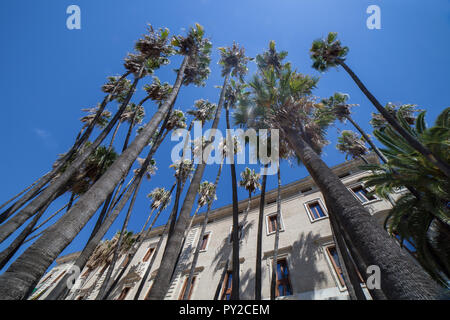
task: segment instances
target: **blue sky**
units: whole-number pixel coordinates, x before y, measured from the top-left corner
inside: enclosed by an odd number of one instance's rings
[[[336,91],[350,93],[351,103],[361,104],[354,111],[354,118],[362,127],[371,132],[368,122],[374,109],[345,72],[335,69],[321,75],[312,69],[308,51],[313,40],[324,36],[330,31],[336,31],[344,44],[350,47],[347,62],[381,102],[413,103],[428,111],[427,120],[431,124],[439,112],[449,105],[450,51],[450,2],[445,0],[430,1],[330,0],[256,0],[234,1],[194,0],[190,1],[172,0],[165,1],[71,0],[19,1],[5,0],[0,3],[0,31],[2,76],[0,80],[2,111],[0,122],[0,134],[2,141],[0,203],[5,201],[49,170],[57,155],[68,150],[80,128],[81,109],[94,106],[104,98],[100,88],[107,76],[121,74],[123,58],[133,50],[134,42],[145,32],[146,24],[150,23],[156,27],[168,27],[172,34],[179,34],[197,22],[203,25],[214,46],[211,68],[212,72],[205,87],[183,87],[175,106],[184,110],[191,107],[195,100],[202,98],[217,102],[220,90],[214,87],[222,83],[218,61],[217,47],[231,45],[233,40],[244,46],[248,55],[253,57],[267,48],[269,40],[275,40],[279,50],[288,50],[288,59],[302,73],[320,76],[318,87],[314,94],[320,97],[328,97]],[[149,201],[144,196],[156,187],[163,186],[169,189],[173,181],[169,152],[174,142],[166,141],[156,155],[158,174],[143,184],[128,229],[138,232],[149,211]],[[338,128],[353,128],[338,124],[328,130],[329,146],[325,148],[323,158],[330,167],[344,161],[344,156],[334,149]],[[227,165],[222,176],[214,208],[231,203],[230,171]],[[81,30],[67,30],[66,25],[66,7],[76,3],[81,9]],[[366,26],[366,8],[373,4],[380,5],[382,30],[369,30]],[[282,167],[282,181],[284,185],[307,175],[306,169],[284,163]],[[63,254],[83,249],[94,222],[93,218],[75,240],[64,250]],[[173,83],[175,76],[173,69],[179,65],[181,59],[175,56],[170,64],[156,73],[161,80]],[[68,195],[64,195],[49,208],[48,215],[68,201]],[[210,181],[215,177],[217,166],[208,166],[204,178]],[[121,215],[107,235],[108,239],[120,228],[123,219]],[[152,80],[148,78],[139,84],[135,102],[143,97],[142,86]],[[147,122],[156,107],[151,102],[145,105]],[[276,187],[276,177],[268,178],[268,189]],[[239,200],[246,197],[245,190],[239,189]],[[117,139],[117,150],[123,140],[123,132]],[[249,63],[250,75],[255,71],[255,64]],[[158,224],[166,222],[168,209]],[[10,243],[11,239],[0,245],[0,251]],[[114,112],[118,106],[110,104],[109,109]],[[221,119],[220,128],[225,128],[225,120]],[[237,166],[238,173],[246,166]]]

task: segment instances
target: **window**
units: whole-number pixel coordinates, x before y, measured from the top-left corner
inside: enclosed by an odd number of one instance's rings
[[[146,253],[142,261],[145,262],[147,262],[150,258],[153,252],[154,252],[154,248],[152,247],[153,248],[149,248]]]
[[[402,242],[402,246],[409,252],[414,255],[416,254],[416,248],[414,242],[410,237],[410,239],[406,239],[404,238]],[[398,242],[400,243],[401,239],[400,235],[398,233],[394,232],[394,235]]]
[[[321,204],[319,200],[315,200],[317,201],[310,202],[306,204],[307,210],[308,210],[308,214],[310,218],[311,221],[313,221],[325,218],[327,215]]]
[[[232,288],[232,271],[227,271],[224,281],[223,285],[223,289],[222,293],[221,300],[230,300],[231,296]]]
[[[124,300],[129,292],[131,288],[129,287],[125,287],[122,291],[120,295],[117,300]]]
[[[266,217],[267,229],[267,233],[270,234],[275,233],[277,229],[277,214],[275,213],[276,214],[267,215]],[[280,225],[279,230],[282,231],[283,229],[282,216],[280,216]]]
[[[179,296],[178,300],[183,300],[183,297],[187,287],[188,282],[188,278],[187,276],[184,282],[183,287]],[[191,285],[189,291],[188,295],[187,300],[190,300],[192,293],[194,285],[196,280],[196,276],[193,276]]]
[[[276,296],[287,296],[292,295],[292,289],[290,284],[289,273],[289,269],[287,265],[287,260],[285,259],[280,259],[277,263],[277,272],[276,277],[277,275],[276,284]]]
[[[345,287],[344,277],[340,263],[339,256],[336,248],[335,245],[330,246],[326,247],[326,251],[331,262],[333,268],[338,278],[341,287]]]
[[[210,234],[208,233],[206,234],[204,234],[201,240],[201,245],[200,250],[205,251],[207,248],[207,246],[209,239]]]
[[[377,199],[374,195],[368,195],[369,192],[361,185],[351,188],[351,189],[356,196],[361,202],[361,203],[365,203]]]
[[[335,245],[331,245],[325,248],[325,249],[330,261],[334,271],[337,277],[341,288],[345,288],[345,279],[340,262],[339,255],[337,249]],[[360,283],[364,284],[364,281],[356,266],[352,260],[353,266],[355,269],[357,273]]]
[[[124,259],[122,263],[121,267],[125,267],[129,261],[129,257],[130,258],[128,254],[127,254]]]

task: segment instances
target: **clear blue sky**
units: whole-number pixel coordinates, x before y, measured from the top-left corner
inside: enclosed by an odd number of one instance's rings
[[[186,111],[196,99],[205,98],[217,103],[219,91],[215,86],[222,83],[218,61],[217,47],[230,45],[234,40],[245,47],[248,55],[253,57],[267,48],[269,40],[276,40],[278,50],[289,51],[288,59],[301,73],[320,75],[312,69],[308,51],[313,40],[324,36],[330,31],[337,31],[344,44],[350,47],[347,62],[362,79],[375,96],[382,102],[414,103],[429,111],[427,119],[430,124],[439,112],[449,105],[450,97],[449,82],[450,76],[449,43],[450,2],[445,0],[423,1],[381,0],[314,0],[231,0],[153,1],[71,0],[19,1],[5,0],[0,3],[1,78],[0,83],[2,111],[0,121],[0,135],[2,139],[0,202],[5,201],[49,170],[57,155],[68,150],[80,128],[81,109],[95,106],[103,97],[100,88],[107,76],[121,74],[123,58],[132,51],[135,40],[145,32],[146,24],[150,23],[156,27],[168,27],[172,34],[179,34],[197,22],[203,25],[214,46],[211,68],[212,72],[205,88],[184,87],[175,106]],[[350,93],[352,103],[360,104],[353,116],[367,131],[372,132],[368,122],[374,109],[343,70],[332,70],[322,75],[315,96],[327,97],[337,91]],[[158,174],[142,186],[129,227],[132,231],[138,231],[149,211],[149,201],[144,196],[155,187],[164,186],[169,189],[173,181],[169,152],[174,143],[167,141],[156,154],[159,169]],[[344,161],[344,157],[335,150],[336,133],[341,124],[329,129],[328,138],[332,143],[324,150],[323,159],[331,166]],[[230,171],[227,166],[222,176],[214,208],[231,203]],[[67,30],[66,25],[66,9],[71,3],[81,7],[82,30]],[[382,30],[369,30],[366,26],[366,8],[374,3],[381,7]],[[305,169],[283,163],[282,168],[282,182],[288,183],[308,175]],[[74,241],[64,250],[63,254],[81,250],[93,226],[93,219]],[[172,83],[175,77],[173,70],[179,65],[180,58],[174,58],[171,64],[157,72],[157,76]],[[111,237],[120,227],[123,221],[123,214],[108,232],[107,237]],[[215,177],[217,166],[209,166],[204,177],[211,181]],[[65,194],[50,207],[49,214],[69,199]],[[146,107],[148,121],[156,106],[149,102]],[[276,187],[276,177],[271,177],[268,182],[269,189]],[[139,89],[152,80],[147,79],[139,84]],[[246,192],[240,189],[239,199],[246,197]],[[255,71],[255,65],[250,63],[250,74]],[[119,135],[117,147],[123,140],[123,135]],[[167,219],[168,209],[159,224]],[[0,245],[1,251],[11,240]],[[141,89],[135,102],[143,95]],[[110,110],[115,111],[117,107],[111,104]],[[219,127],[226,127],[223,119]],[[238,173],[245,167],[237,166]]]

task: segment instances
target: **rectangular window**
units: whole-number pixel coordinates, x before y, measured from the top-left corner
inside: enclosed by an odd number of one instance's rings
[[[277,214],[275,214],[267,216],[267,220],[266,220],[268,227],[268,232],[269,234],[275,232],[276,232],[277,228]],[[281,216],[280,218],[280,223],[281,225]],[[282,229],[280,225],[280,231]]]
[[[149,248],[146,253],[142,261],[145,262],[149,261],[149,260],[151,256],[154,251],[154,248]]]
[[[187,276],[184,282],[183,287],[179,296],[178,300],[182,300],[187,287],[188,282],[188,278]],[[189,291],[188,295],[187,300],[190,300],[192,294],[193,288],[195,284],[196,278],[196,276],[193,276],[191,285]]]
[[[340,262],[339,255],[337,251],[337,249],[335,245],[331,245],[331,246],[326,247],[326,251],[329,258],[331,262],[333,268],[338,278],[341,287],[345,287],[345,283],[344,279],[345,279]],[[364,284],[364,281],[356,266],[353,261],[353,266],[355,269],[357,273],[360,283]]]
[[[312,221],[326,217],[325,211],[324,210],[320,204],[320,202],[318,201],[313,201],[315,202],[308,203],[307,206]]]
[[[126,297],[131,288],[129,287],[125,287],[122,291],[120,295],[117,300],[124,300]]]
[[[223,285],[223,289],[222,293],[221,300],[230,300],[231,296],[232,288],[232,271],[227,271],[224,281]]]
[[[289,274],[289,270],[286,259],[280,259],[277,263],[277,270],[276,291],[276,296],[288,296],[292,295],[292,287],[291,289]]]
[[[361,203],[365,203],[374,200],[376,200],[376,197],[373,195],[368,195],[369,192],[361,185],[356,187],[351,188],[351,189],[353,192],[361,202]]]
[[[326,247],[326,251],[329,257],[335,272],[338,277],[339,282],[342,287],[344,287],[345,286],[344,277],[340,263],[339,256],[336,248],[333,244],[333,246]]]
[[[204,250],[206,250],[209,238],[209,232],[208,234],[204,234],[202,239],[201,242],[202,240],[201,244],[201,248],[199,249]]]

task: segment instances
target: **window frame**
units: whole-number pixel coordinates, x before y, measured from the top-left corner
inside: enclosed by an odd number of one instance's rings
[[[357,194],[353,189],[356,188],[361,188],[367,192],[373,191],[367,187],[365,187],[363,183],[357,183],[359,184],[354,184],[348,187],[348,188],[356,199],[362,204],[364,205],[372,203],[380,200],[380,198],[376,195],[375,194],[373,195],[374,199],[369,200],[364,194],[364,199],[365,197],[367,201],[361,201],[361,200]]]
[[[347,290],[343,276],[339,273],[338,273],[337,269],[341,269],[340,270],[343,275],[342,267],[337,266],[336,262],[332,256],[330,251],[330,247],[335,249],[337,254],[339,254],[337,250],[337,246],[333,243],[329,243],[325,245],[324,244],[323,248],[326,259],[329,266],[330,267],[333,278],[338,287],[340,291],[344,291]],[[338,261],[341,263],[343,262]]]
[[[270,231],[269,232],[270,217],[278,215],[277,214],[277,212],[273,212],[265,215],[266,229],[266,235],[268,236],[276,233],[276,230]],[[284,223],[283,214],[282,210],[280,210],[280,223],[279,232],[283,232],[285,231],[285,227]]]
[[[194,274],[192,278],[192,282],[188,295],[187,300],[191,300],[192,295],[195,287],[198,276],[199,275]],[[188,280],[189,276],[188,275],[186,276],[180,291],[179,290],[179,295],[177,300],[182,300],[184,294],[187,287]]]
[[[211,239],[212,232],[210,231],[206,231],[203,235],[203,237],[207,235],[208,237],[206,245],[204,249],[200,249],[199,252],[206,252],[208,250]],[[201,241],[203,241],[203,239],[198,239]]]
[[[230,299],[231,298],[232,290],[232,282],[231,280],[230,287],[229,289],[226,285],[229,281],[229,276],[231,275],[232,277],[232,271],[228,270],[227,271],[222,284],[222,290],[220,298],[220,300],[230,301],[223,298],[228,294],[230,295]]]
[[[288,276],[287,281],[290,288],[291,294],[290,296],[294,296],[294,290],[292,284],[291,277],[291,271],[292,269],[290,265],[290,259],[288,255],[288,254],[277,255],[277,266],[278,266],[278,262],[283,260],[287,263],[286,264],[288,271]],[[289,297],[285,295],[281,296],[280,295],[278,288],[279,282],[280,282],[286,279],[280,280],[278,280],[278,267],[276,269],[276,283],[275,287],[276,291],[275,296],[276,298],[281,297]],[[271,264],[270,275],[272,275],[274,260],[272,256],[271,260]]]
[[[143,258],[142,257],[142,262],[148,262],[153,255],[155,250],[155,247],[151,246],[152,247],[148,247],[146,252]]]
[[[313,223],[324,219],[328,219],[328,212],[326,207],[322,201],[321,198],[317,198],[310,200],[303,203],[304,206],[311,223]],[[316,218],[314,218],[310,209],[309,205],[316,202],[320,205],[320,206],[325,215],[324,217]]]
[[[121,291],[121,292],[117,299],[116,298],[117,302],[119,300],[125,300],[131,290],[131,287],[124,287]]]

